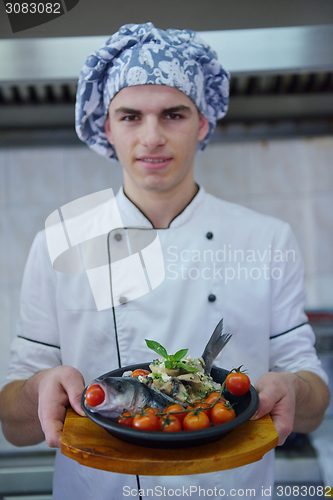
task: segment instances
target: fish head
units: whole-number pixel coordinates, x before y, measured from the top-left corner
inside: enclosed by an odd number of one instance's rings
[[[85,406],[92,412],[100,414],[108,418],[117,418],[122,412],[125,409],[129,411],[134,411],[136,406],[137,393],[136,382],[138,382],[134,379],[132,380],[121,377],[103,377],[95,379],[87,388],[85,395]]]

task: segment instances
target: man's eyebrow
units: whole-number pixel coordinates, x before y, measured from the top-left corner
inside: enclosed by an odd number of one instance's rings
[[[191,111],[191,107],[183,105],[179,105],[174,107],[166,108],[162,109],[161,112],[162,114],[175,113],[183,111]],[[142,111],[132,108],[128,108],[123,106],[121,107],[120,107],[115,110],[115,114],[125,114],[142,115]]]
[[[121,108],[117,108],[115,111],[116,114],[131,114],[140,115],[143,113],[139,110],[138,110],[131,108],[123,107],[119,107]]]
[[[174,107],[168,108],[162,110],[162,113],[166,114],[169,113],[176,113],[180,111],[192,111],[190,107],[188,106],[183,105],[179,105]]]

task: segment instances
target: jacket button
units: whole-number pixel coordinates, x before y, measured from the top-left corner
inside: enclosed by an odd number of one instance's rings
[[[122,239],[122,235],[120,233],[116,233],[114,237],[117,241],[121,241]]]
[[[210,294],[208,297],[208,301],[210,302],[214,302],[216,300],[216,296],[214,294]]]
[[[127,303],[127,298],[122,296],[119,298],[119,300],[120,304],[124,304]]]
[[[213,233],[211,232],[207,232],[206,234],[206,238],[210,240],[211,239],[213,238]]]

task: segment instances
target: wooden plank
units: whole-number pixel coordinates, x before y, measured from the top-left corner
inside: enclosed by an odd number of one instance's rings
[[[154,449],[130,444],[117,439],[87,417],[80,417],[70,407],[67,412],[61,443],[61,450],[64,455],[86,466],[119,473],[139,475],[182,475],[203,473],[236,468],[260,460],[266,453],[277,445],[278,437],[270,416],[268,415],[257,421],[248,421],[235,429],[217,442],[190,448],[174,449]]]

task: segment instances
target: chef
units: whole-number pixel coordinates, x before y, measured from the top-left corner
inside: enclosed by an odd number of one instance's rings
[[[217,121],[226,114],[228,103],[229,74],[221,67],[210,47],[193,31],[159,30],[148,24],[123,26],[99,51],[89,57],[81,72],[77,94],[76,127],[78,135],[92,149],[110,159],[118,159],[123,170],[124,184],[116,196],[108,189],[87,199],[62,207],[63,222],[57,224],[57,213],[52,214],[51,223],[35,239],[27,263],[22,288],[19,333],[12,346],[12,362],[0,396],[0,414],[4,434],[9,441],[18,446],[35,444],[45,439],[49,446],[59,448],[66,408],[69,404],[82,416],[80,400],[85,385],[99,375],[116,368],[152,359],[143,339],[158,340],[171,353],[185,347],[193,357],[200,356],[216,324],[224,317],[224,331],[232,333],[232,339],[214,362],[228,370],[244,364],[259,394],[260,402],[255,419],[271,413],[281,445],[292,430],[305,433],[314,430],[320,423],[329,400],[327,379],[314,350],[314,335],[304,312],[303,265],[298,246],[288,224],[211,196],[195,182],[193,174],[194,156],[206,147]],[[100,499],[147,498],[244,496],[247,489],[256,498],[270,498],[272,492],[274,453],[270,451],[261,461],[233,470],[196,475],[164,477],[117,474],[85,467],[62,455],[58,449],[54,477],[54,500]],[[94,250],[98,241],[108,242],[109,256],[116,255],[111,274],[112,291],[111,298],[103,290],[104,255],[99,263]],[[125,242],[139,232],[145,236],[131,253]],[[61,240],[64,223],[68,233],[60,250],[52,244]],[[127,275],[121,272],[123,260],[129,266]],[[76,267],[80,261],[84,269],[79,272]]]

